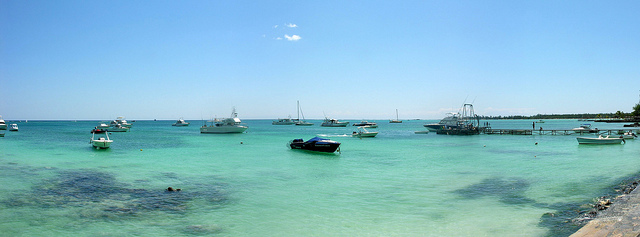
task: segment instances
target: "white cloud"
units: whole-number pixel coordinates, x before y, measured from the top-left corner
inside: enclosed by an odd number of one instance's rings
[[[292,23],[289,23],[285,25],[290,28],[294,28],[299,27],[297,25]]]
[[[278,28],[278,25],[274,25],[273,28]]]
[[[279,37],[274,38],[277,40],[282,40],[284,38]]]
[[[292,41],[297,41],[301,39],[301,37],[297,35],[294,35],[290,36],[285,34],[284,36],[287,40]]]

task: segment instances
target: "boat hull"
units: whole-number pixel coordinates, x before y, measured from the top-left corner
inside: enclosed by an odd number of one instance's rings
[[[379,134],[377,133],[379,132],[368,132],[364,133],[358,133],[352,135],[355,137],[374,137]]]
[[[315,125],[313,123],[305,122],[301,122],[294,124],[297,126],[311,126]]]
[[[623,138],[598,138],[582,137],[578,137],[576,138],[579,144],[620,144],[625,141],[624,140]]]
[[[176,124],[171,125],[173,126],[180,127],[185,126],[189,126],[189,123],[185,123],[181,124],[176,123]]]
[[[324,123],[320,126],[325,127],[346,127],[348,124],[348,122],[341,122],[339,123]]]
[[[329,140],[317,140],[311,139],[305,142],[301,139],[296,139],[289,143],[291,149],[298,149],[311,151],[322,152],[332,153],[339,149],[340,143],[335,141]]]
[[[201,133],[211,133],[215,134],[230,133],[241,133],[245,132],[248,128],[247,126],[210,126],[208,127],[201,127],[200,130]]]
[[[92,140],[92,144],[94,148],[101,149],[105,149],[110,148],[110,144],[114,141],[110,140]]]

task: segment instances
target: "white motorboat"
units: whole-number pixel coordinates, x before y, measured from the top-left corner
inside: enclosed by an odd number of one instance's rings
[[[121,126],[123,125],[118,124],[114,126],[111,126],[105,129],[109,132],[128,132],[130,128],[126,127]]]
[[[19,130],[18,125],[14,123],[15,124],[11,124],[9,127],[9,131],[17,131]]]
[[[620,144],[625,142],[624,138],[619,137],[611,138],[610,136],[602,137],[601,134],[598,138],[592,137],[577,137],[577,140],[579,144]]]
[[[96,137],[96,133],[92,133],[92,137],[90,142],[94,148],[101,149],[105,149],[109,148],[113,140],[109,139],[108,134],[109,133],[102,133],[105,134],[105,137],[99,136],[101,137]]]
[[[180,119],[176,121],[177,122],[172,125],[173,126],[189,126],[190,123],[186,122],[181,118]]]
[[[296,123],[294,124],[297,126],[312,126],[315,124],[306,121],[304,117],[304,115],[301,108],[299,104],[299,101],[297,101],[298,113],[298,118]],[[300,120],[300,114],[302,114],[302,120]]]
[[[340,122],[340,121],[336,119],[332,119],[325,117],[325,119],[321,126],[326,127],[345,127],[350,123],[348,122]]]
[[[378,127],[377,123],[373,122],[364,121],[364,120],[358,123],[354,123],[353,126],[359,126],[357,127],[363,126],[367,126],[371,128],[376,128]]]
[[[7,126],[5,122],[2,118],[2,116],[0,116],[0,130],[6,130],[7,128]]]
[[[402,121],[398,119],[398,111],[396,108],[396,118],[394,121],[393,119],[388,122],[390,123],[402,123]]]
[[[374,137],[379,133],[377,132],[371,132],[365,129],[369,127],[367,126],[360,126],[362,127],[358,127],[358,131],[354,131],[352,135],[354,137],[361,137],[359,138],[366,137]]]
[[[112,127],[114,127],[119,124],[120,125],[123,127],[130,128],[132,127],[132,124],[127,123],[123,116],[120,116],[115,120],[110,123],[111,128]]]
[[[247,126],[241,124],[241,120],[238,118],[234,108],[231,115],[231,118],[215,119],[211,121],[211,125],[207,126],[206,124],[201,127],[200,130],[201,133],[241,133],[245,132],[248,128]]]
[[[581,124],[580,127],[576,128],[574,128],[571,130],[577,133],[592,133],[597,132],[597,129],[591,129],[591,124]]]
[[[272,125],[291,125],[296,124],[297,121],[295,119],[291,119],[291,117],[290,117],[282,119],[280,118],[276,121],[272,121]]]

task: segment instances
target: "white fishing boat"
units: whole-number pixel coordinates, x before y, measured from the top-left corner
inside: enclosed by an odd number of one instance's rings
[[[577,133],[592,133],[597,132],[597,129],[591,129],[591,124],[581,124],[580,127],[576,128],[574,128],[571,130]]]
[[[358,127],[358,131],[354,131],[352,135],[354,137],[361,137],[359,138],[366,137],[374,137],[379,133],[377,132],[371,132],[365,129],[369,127],[367,126],[360,126],[362,127]]]
[[[245,132],[248,128],[247,126],[241,124],[241,119],[237,118],[237,114],[234,107],[230,118],[216,119],[212,120],[210,125],[204,124],[200,129],[200,133],[241,133]]]
[[[600,135],[599,137],[578,137],[576,138],[579,144],[620,144],[625,142],[624,138],[619,137],[615,137],[613,138],[609,136],[604,137]]]
[[[108,133],[102,133],[104,134],[104,138],[103,136],[96,137],[96,133],[92,133],[92,137],[90,141],[90,142],[94,148],[101,149],[105,149],[109,148],[113,140],[109,139]]]
[[[5,130],[7,129],[7,125],[3,119],[2,120],[2,116],[0,116],[0,130]]]
[[[104,123],[100,123],[97,127],[96,125],[96,129],[108,129],[110,126]]]
[[[289,116],[288,118],[284,118],[284,119],[279,118],[278,120],[274,121],[272,121],[272,125],[291,125],[296,124],[297,121]]]
[[[173,126],[189,126],[190,123],[186,122],[181,117],[180,119],[176,121],[177,122],[172,125]]]
[[[394,121],[393,119],[388,122],[390,123],[402,123],[402,120],[399,120],[398,117],[398,111],[396,108],[396,118]]]
[[[14,123],[15,124],[11,124],[9,127],[9,131],[17,131],[19,130],[18,125]]]
[[[345,127],[350,123],[348,122],[340,122],[339,120],[335,119],[331,119],[327,117],[325,117],[325,119],[321,125],[321,126],[326,127]]]
[[[298,113],[298,119],[296,123],[294,124],[297,126],[311,126],[315,124],[306,121],[304,117],[304,115],[301,108],[299,104],[299,101],[297,101]],[[302,120],[300,120],[300,114],[302,114]]]

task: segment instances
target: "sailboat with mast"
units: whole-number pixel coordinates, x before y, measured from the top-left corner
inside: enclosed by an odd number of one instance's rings
[[[399,120],[398,117],[398,111],[396,108],[396,118],[394,121],[393,119],[388,122],[390,123],[402,123],[402,120]]]
[[[299,104],[299,101],[297,101],[298,113],[298,118],[296,123],[294,124],[297,126],[311,126],[315,124],[306,121],[303,114]],[[300,115],[302,112],[302,120],[300,120]]]

